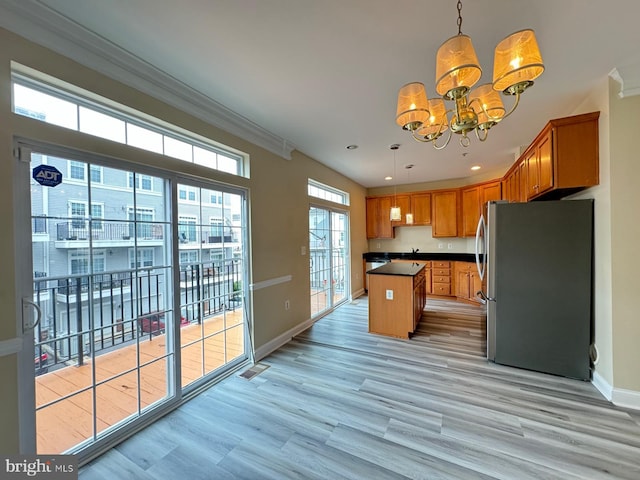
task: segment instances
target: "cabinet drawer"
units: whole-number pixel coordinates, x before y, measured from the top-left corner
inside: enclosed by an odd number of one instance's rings
[[[436,268],[450,268],[450,261],[433,261],[433,267]]]
[[[433,289],[433,294],[440,295],[450,295],[451,293],[451,288],[449,283],[434,283],[433,286],[432,291]]]
[[[438,276],[434,275],[432,279],[433,283],[442,283],[449,284],[450,282],[450,276],[444,276],[440,275]]]
[[[437,268],[437,267],[432,270],[434,276],[450,276],[450,269],[448,268]]]

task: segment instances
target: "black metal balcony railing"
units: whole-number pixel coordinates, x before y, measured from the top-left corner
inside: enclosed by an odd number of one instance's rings
[[[93,221],[89,227],[89,221],[81,220],[75,220],[67,222],[59,223],[56,226],[56,236],[57,240],[86,240],[90,237],[94,240],[107,240],[111,241],[120,240],[128,240],[134,238],[156,240],[162,240],[164,236],[163,231],[163,225],[158,224],[132,223],[118,223],[99,221]]]
[[[34,277],[34,300],[41,309],[43,319],[35,331],[35,366],[37,375],[68,365],[82,365],[92,350],[97,355],[134,343],[144,338],[150,340],[160,333],[164,333],[166,325],[171,325],[173,319],[182,326],[192,323],[200,323],[206,318],[218,314],[225,309],[234,309],[241,303],[241,262],[237,260],[180,265],[180,291],[182,314],[177,316],[167,305],[171,302],[168,286],[171,280],[170,269],[153,268],[87,275],[76,275],[65,277]]]

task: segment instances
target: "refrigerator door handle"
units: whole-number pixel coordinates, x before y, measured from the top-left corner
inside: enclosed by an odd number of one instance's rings
[[[496,302],[496,298],[494,297],[489,297],[481,290],[479,290],[476,295],[482,300],[482,303],[485,303],[489,301],[494,302]]]
[[[486,224],[483,216],[481,213],[478,223],[476,232],[475,251],[476,265],[480,278],[481,282],[484,278],[486,266],[486,242],[485,244]],[[480,258],[480,249],[481,243],[483,248],[483,258],[481,262]]]

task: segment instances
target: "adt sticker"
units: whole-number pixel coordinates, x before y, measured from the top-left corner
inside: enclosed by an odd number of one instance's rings
[[[58,169],[53,166],[49,165],[39,165],[33,169],[32,177],[40,184],[44,186],[50,187],[54,187],[58,185],[62,182],[62,173]]]

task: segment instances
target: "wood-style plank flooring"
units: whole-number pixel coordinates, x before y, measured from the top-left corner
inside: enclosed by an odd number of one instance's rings
[[[35,377],[36,407],[66,398],[36,411],[37,451],[41,454],[59,454],[92,437],[94,415],[98,433],[139,413],[139,408],[143,409],[166,396],[168,391],[165,357],[167,353],[166,334],[152,336],[142,336],[139,342],[117,348],[113,351],[96,356],[94,366],[89,356],[81,366],[69,366]],[[242,309],[207,318],[203,325],[195,324],[184,326],[180,330],[182,349],[182,384],[187,385],[244,353],[244,330],[242,326]],[[92,390],[87,390],[93,383],[97,383],[111,379]],[[141,367],[139,376],[134,370],[138,362],[146,366]]]
[[[352,303],[342,306],[261,362],[270,366],[249,381],[234,374],[81,469],[80,479],[342,479],[503,479],[507,480],[546,479],[640,479],[640,412],[615,408],[601,396],[591,384],[492,364],[485,361],[482,312],[472,306],[457,309],[476,311],[447,312],[447,305],[429,298],[426,312],[415,335],[407,341],[367,333],[367,297],[361,297]]]

